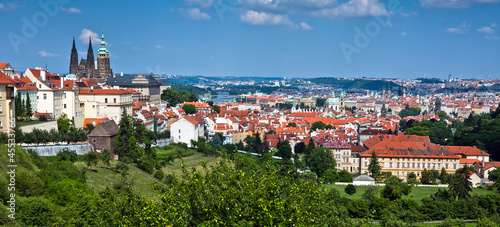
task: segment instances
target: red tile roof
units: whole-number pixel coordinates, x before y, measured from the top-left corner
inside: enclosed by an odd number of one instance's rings
[[[0,73],[0,84],[15,84],[15,81],[8,76],[1,72]]]
[[[100,95],[101,94],[112,95],[127,94],[131,94],[131,92],[126,90],[110,89],[93,89],[92,93],[91,93],[91,89],[84,88],[86,89],[81,89],[79,90],[79,94],[94,94]]]
[[[489,156],[491,155],[475,147],[463,146],[446,146],[446,148],[454,153],[459,155],[472,156]]]

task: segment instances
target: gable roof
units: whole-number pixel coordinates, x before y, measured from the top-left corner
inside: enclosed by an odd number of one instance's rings
[[[144,75],[136,75],[138,76],[124,76],[108,77],[105,85],[118,86],[132,87],[137,86],[159,86],[162,84],[156,79],[150,75],[145,75],[144,74],[145,79],[149,82],[145,83],[133,83],[133,79]]]
[[[114,120],[109,120],[99,123],[89,135],[89,137],[102,137],[100,136],[111,137],[117,135],[119,132],[119,128],[117,124],[116,124]]]
[[[185,116],[184,119],[185,119],[194,125],[203,124],[203,121],[200,119],[194,116]]]
[[[10,77],[6,75],[2,72],[0,72],[0,84],[15,84],[15,81],[10,78]]]

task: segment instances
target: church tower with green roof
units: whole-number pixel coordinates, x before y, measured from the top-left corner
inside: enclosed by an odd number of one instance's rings
[[[109,76],[113,76],[112,69],[111,71],[110,65],[109,52],[106,48],[106,44],[104,40],[104,34],[102,34],[101,40],[100,47],[97,54],[97,73],[96,78],[101,78],[105,79]]]

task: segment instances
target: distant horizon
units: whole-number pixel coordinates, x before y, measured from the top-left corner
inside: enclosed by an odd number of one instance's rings
[[[447,79],[450,73],[455,78],[474,79],[500,78],[500,37],[497,31],[500,27],[500,1],[464,0],[423,0],[411,1],[353,0],[253,1],[221,0],[190,0],[139,2],[131,0],[117,2],[85,1],[70,1],[61,5],[54,1],[34,3],[26,0],[8,0],[0,4],[0,19],[3,28],[0,32],[0,62],[10,62],[15,69],[48,65],[50,72],[63,74],[69,72],[69,58],[74,36],[80,60],[86,57],[89,39],[94,50],[99,50],[100,34],[104,33],[107,48],[110,52],[111,69],[115,72],[153,72],[157,74],[186,75],[205,75],[209,77],[282,77],[299,78],[335,77],[398,78],[402,79],[431,78]]]

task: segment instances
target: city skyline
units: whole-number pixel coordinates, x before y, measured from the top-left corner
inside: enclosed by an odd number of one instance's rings
[[[376,77],[399,78],[435,77],[444,79],[448,76],[479,79],[498,78],[500,74],[500,42],[497,30],[500,23],[500,5],[498,0],[422,0],[416,1],[346,0],[342,1],[316,0],[251,0],[247,1],[225,0],[192,0],[142,3],[134,1],[110,2],[87,1],[83,2],[47,0],[38,2],[30,1],[10,1],[0,3],[0,17],[2,22],[0,58],[2,62],[10,62],[17,71],[24,71],[27,67],[48,66],[51,72],[65,74],[69,72],[69,61],[73,37],[77,40],[76,47],[80,58],[86,56],[89,37],[94,49],[98,49],[101,32],[105,34],[114,73],[149,73],[181,75],[282,77]]]

